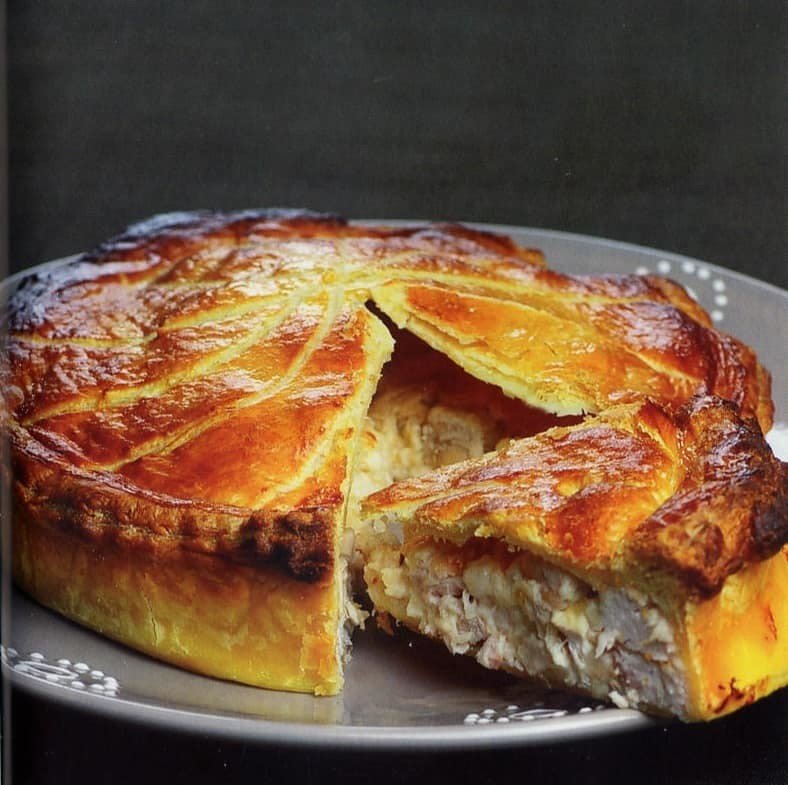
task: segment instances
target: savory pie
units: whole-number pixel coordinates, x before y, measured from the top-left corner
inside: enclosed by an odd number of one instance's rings
[[[507,238],[455,225],[374,228],[304,211],[269,210],[232,213],[181,213],[155,217],[80,258],[25,279],[9,301],[3,369],[3,422],[11,443],[15,580],[42,603],[117,640],[195,671],[271,688],[336,694],[353,629],[367,615],[354,602],[350,580],[362,570],[380,623],[393,618],[483,662],[629,705],[694,719],[716,716],[788,682],[788,530],[786,471],[762,439],[773,418],[768,376],[748,347],[713,328],[705,312],[676,283],[650,276],[569,276],[549,270],[539,252],[518,247]]]
[[[577,425],[558,427],[511,443],[497,451],[391,485],[365,499],[362,517],[370,527],[358,538],[366,559],[365,580],[376,608],[413,629],[444,641],[452,652],[473,655],[482,665],[536,678],[626,706],[693,719],[707,719],[732,710],[784,684],[788,678],[788,558],[774,550],[784,538],[786,474],[773,459],[757,428],[740,421],[731,407],[713,398],[698,398],[672,416],[651,402],[618,405]]]

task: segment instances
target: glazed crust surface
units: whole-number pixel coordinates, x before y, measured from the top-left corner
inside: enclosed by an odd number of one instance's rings
[[[10,440],[16,526],[93,549],[119,549],[135,561],[201,558],[229,576],[237,569],[280,573],[290,592],[299,582],[321,588],[337,623],[338,544],[348,496],[357,434],[393,339],[369,304],[475,376],[530,404],[564,416],[613,410],[629,424],[612,434],[609,418],[573,430],[559,459],[571,488],[571,464],[585,449],[611,450],[611,465],[631,482],[603,503],[627,510],[626,542],[633,561],[678,577],[696,592],[713,594],[733,571],[775,552],[785,540],[785,475],[768,456],[756,423],[765,431],[773,418],[768,376],[749,347],[715,330],[703,310],[676,283],[648,276],[569,276],[547,269],[540,252],[518,247],[508,238],[449,224],[408,227],[373,227],[350,224],[340,217],[293,210],[171,213],[138,225],[78,259],[24,279],[9,301],[2,371],[2,420]],[[589,491],[548,534],[515,536],[596,565],[610,558],[620,533],[602,518],[581,535],[578,521],[598,518],[601,501]],[[21,578],[39,598],[79,618],[55,596],[57,588]],[[486,487],[524,482],[528,471],[511,468],[482,480]],[[501,518],[501,501],[488,493],[484,503]],[[717,445],[697,424],[709,425],[724,441]],[[440,482],[463,482],[453,467]],[[709,499],[715,513],[709,525],[702,524]],[[697,520],[702,539],[686,528]],[[407,484],[389,494],[408,494]],[[687,408],[694,395],[707,397]]]
[[[788,684],[788,474],[788,465],[774,458],[754,422],[742,420],[731,403],[700,396],[671,413],[651,402],[621,405],[568,427],[555,427],[480,458],[446,467],[388,487],[366,498],[362,514],[369,519],[402,528],[402,541],[391,563],[400,564],[425,547],[448,555],[452,570],[462,573],[456,565],[485,554],[504,568],[522,552],[537,556],[589,585],[593,596],[612,589],[632,590],[659,607],[672,628],[686,694],[679,715],[688,720],[713,720]],[[375,569],[367,576],[378,610],[421,632],[420,622],[409,616],[409,601],[396,586],[388,594],[386,570]],[[381,527],[379,548],[393,547]],[[440,638],[433,625],[426,632]],[[558,679],[551,686],[566,686]]]
[[[667,578],[674,592],[705,598],[719,592],[727,578],[744,567],[773,557],[788,540],[787,480],[786,465],[775,459],[755,424],[742,421],[731,404],[707,397],[693,399],[672,415],[651,402],[617,406],[575,425],[553,428],[478,459],[455,464],[385,488],[364,500],[364,516],[394,515],[405,524],[405,541],[426,537],[462,544],[474,538],[492,538],[534,553],[571,570],[621,584],[633,579],[640,585]]]

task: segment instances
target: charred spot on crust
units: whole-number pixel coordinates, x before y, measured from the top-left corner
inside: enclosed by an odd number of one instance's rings
[[[719,704],[713,710],[715,714],[724,714],[730,702],[742,705],[749,705],[755,701],[759,685],[749,685],[744,689],[739,689],[736,683],[736,679],[734,676],[727,685],[723,684],[718,685],[719,690],[726,693]]]
[[[727,577],[753,561],[761,561],[777,553],[788,540],[788,495],[786,485],[786,465],[775,458],[760,434],[757,424],[740,417],[734,404],[711,396],[692,399],[676,413],[675,420],[681,435],[683,477],[675,494],[638,527],[633,536],[632,547],[640,560],[663,569],[679,577],[690,591],[706,597],[718,593]]]
[[[241,561],[251,564],[279,564],[295,577],[308,582],[316,582],[331,574],[334,556],[333,533],[333,515],[330,510],[318,508],[309,511],[301,510],[279,514],[263,511],[253,514],[241,528],[237,546],[228,555],[237,555]]]
[[[754,516],[752,528],[754,549],[759,558],[766,559],[778,552],[788,539],[788,463],[780,462],[778,486],[782,487],[769,504],[759,506]]]

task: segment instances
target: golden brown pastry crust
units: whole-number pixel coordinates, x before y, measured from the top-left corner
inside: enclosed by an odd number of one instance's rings
[[[592,574],[634,576],[638,583],[670,580],[672,590],[704,598],[719,592],[727,577],[747,566],[773,557],[788,540],[786,465],[774,457],[755,423],[741,420],[732,404],[706,397],[691,400],[673,416],[651,402],[618,406],[576,425],[554,428],[479,459],[448,466],[386,488],[364,499],[363,516],[395,515],[404,522],[406,541],[424,536],[462,544],[474,537],[496,538],[515,548],[528,550],[564,567]]]
[[[129,548],[125,543],[94,542],[29,519],[21,519],[14,530],[13,562],[16,581],[30,594],[61,613],[112,638],[193,671],[267,688],[335,694],[343,685],[335,646],[337,609],[333,593],[324,581],[308,582],[293,578],[275,564],[229,566],[222,558],[176,549]]]
[[[338,542],[346,504],[357,432],[391,342],[381,321],[364,305],[371,296],[380,310],[479,377],[512,395],[560,413],[581,414],[649,396],[672,413],[699,392],[720,395],[767,430],[772,416],[768,376],[747,346],[714,330],[702,309],[678,286],[662,279],[632,276],[568,276],[546,269],[540,252],[517,247],[510,239],[452,224],[395,228],[352,225],[334,216],[285,209],[227,213],[177,213],[151,219],[72,262],[26,278],[9,301],[3,368],[3,422],[11,443],[19,579],[39,600],[127,642],[209,673],[287,688],[335,692],[341,683],[340,664],[307,672],[296,663],[290,676],[233,676],[200,648],[200,636],[212,637],[203,616],[183,609],[195,651],[177,653],[146,638],[142,626],[111,632],[108,611],[87,590],[71,595],[66,584],[43,580],[43,565],[59,576],[69,560],[124,554],[132,571],[148,563],[169,565],[161,574],[177,576],[185,561],[197,559],[216,577],[281,575],[283,600],[314,589],[326,617],[321,645],[335,648],[340,617]],[[707,593],[743,564],[773,552],[785,535],[777,513],[754,498],[777,484],[763,458],[765,477],[752,479],[731,530],[751,532],[722,546],[712,564],[700,564],[689,547],[678,557],[662,526],[645,527],[635,542],[660,570],[677,573]],[[177,590],[162,578],[162,614],[173,612]],[[114,572],[100,579],[122,605],[124,582]],[[755,426],[740,448],[758,455],[764,450]],[[293,621],[306,641],[313,613]],[[261,661],[275,654],[257,639]],[[160,613],[153,603],[143,626]],[[501,331],[503,311],[512,329]]]
[[[403,577],[390,577],[391,565],[420,570],[408,560],[426,547],[449,565],[450,575],[463,575],[464,565],[481,557],[491,558],[502,576],[521,553],[529,554],[583,581],[593,598],[622,588],[644,598],[644,607],[657,607],[671,629],[675,683],[664,695],[676,704],[642,703],[636,688],[630,704],[695,720],[714,719],[788,684],[788,552],[787,465],[774,458],[754,422],[742,421],[732,404],[706,397],[691,400],[673,415],[649,402],[616,407],[574,426],[553,428],[483,457],[440,469],[382,490],[366,498],[361,515],[373,523],[367,543],[367,581],[377,609],[410,627],[453,644],[450,634],[414,608]],[[393,546],[383,522],[402,529],[402,544]],[[439,569],[430,587],[419,590],[428,597],[440,591],[443,574]],[[632,674],[615,673],[641,689],[631,658]],[[555,687],[567,686],[559,677],[535,673]],[[667,668],[671,660],[660,652],[655,662]]]
[[[744,567],[773,557],[788,540],[788,465],[775,458],[755,423],[740,420],[731,404],[707,398],[693,400],[679,411],[675,419],[677,452],[674,459],[680,466],[680,481],[672,496],[632,532],[631,553],[649,567],[671,572],[694,592],[705,597],[718,593],[728,577]]]

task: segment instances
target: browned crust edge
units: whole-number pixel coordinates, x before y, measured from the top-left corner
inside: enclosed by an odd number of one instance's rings
[[[15,520],[34,519],[43,525],[96,545],[116,546],[147,552],[151,557],[176,550],[211,555],[249,566],[275,566],[304,582],[331,582],[334,568],[336,507],[313,507],[297,510],[254,510],[175,498],[143,490],[125,483],[116,475],[82,470],[66,464],[19,428],[11,433],[11,486]]]
[[[733,403],[711,396],[694,398],[675,414],[679,440],[679,454],[683,476],[676,493],[636,529],[629,544],[629,551],[641,565],[676,576],[693,593],[706,598],[719,592],[727,577],[749,564],[766,560],[778,552],[788,541],[788,465],[775,457],[755,421],[740,418]]]

